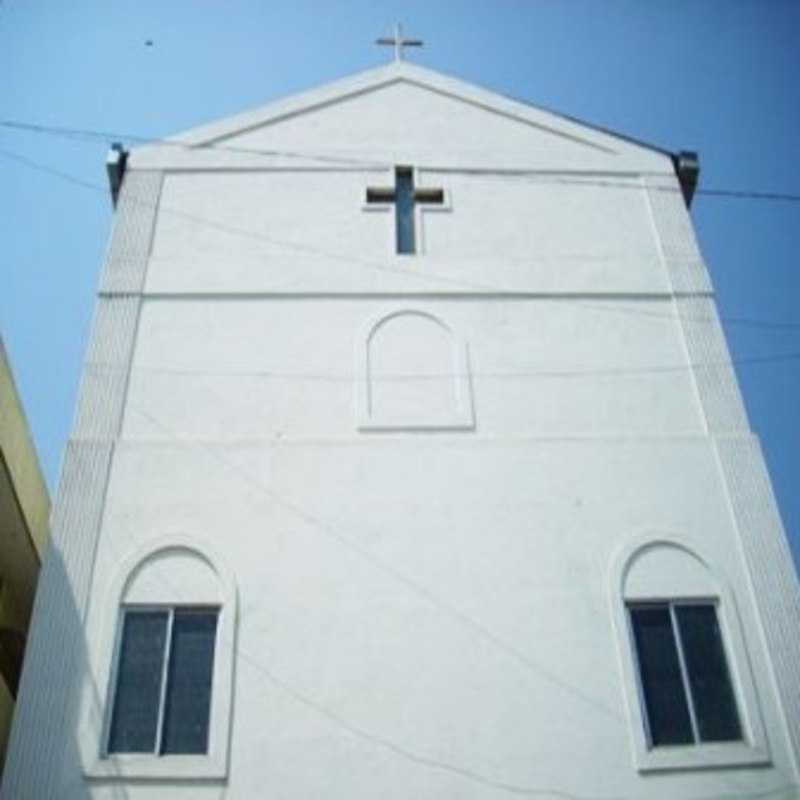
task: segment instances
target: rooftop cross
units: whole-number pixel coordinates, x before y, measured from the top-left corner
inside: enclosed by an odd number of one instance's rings
[[[396,23],[393,37],[383,37],[376,40],[376,44],[394,46],[395,60],[399,61],[403,60],[403,48],[411,46],[421,47],[424,43],[419,39],[404,39],[401,23]]]

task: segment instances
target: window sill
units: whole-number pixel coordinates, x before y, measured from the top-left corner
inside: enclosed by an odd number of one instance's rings
[[[741,742],[678,746],[664,746],[636,752],[637,770],[642,773],[661,771],[766,765],[772,762],[766,748]]]
[[[362,419],[357,425],[357,430],[361,432],[391,432],[395,431],[416,432],[456,431],[475,431],[475,421],[470,413],[443,419],[433,419],[416,422],[401,418],[394,419],[390,418],[380,418]]]
[[[157,756],[149,754],[116,754],[101,758],[96,758],[93,763],[85,765],[84,774],[87,778],[124,779],[163,779],[200,780],[223,779],[227,777],[227,766],[223,759],[205,755],[173,755]]]

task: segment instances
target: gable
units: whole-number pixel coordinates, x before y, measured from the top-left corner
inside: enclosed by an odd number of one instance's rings
[[[640,172],[645,171],[672,171],[668,154],[534,107],[524,104],[401,61],[175,137],[172,141],[190,145],[192,156],[224,165],[313,165],[358,166],[400,163],[455,168],[543,169]],[[151,166],[154,153],[178,166],[187,159],[180,147],[156,147],[135,151],[134,166]]]
[[[581,139],[556,128],[540,126],[524,119],[484,108],[406,80],[399,80],[329,105],[258,127],[251,131],[223,139],[219,143],[255,149],[292,149],[315,152],[322,148],[334,155],[370,161],[405,163],[440,163],[442,159],[460,164],[479,165],[492,163],[513,164],[536,162],[571,164],[577,161],[603,160],[614,154],[610,149],[585,138]]]

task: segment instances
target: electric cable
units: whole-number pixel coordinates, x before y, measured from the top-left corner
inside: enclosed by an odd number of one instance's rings
[[[178,148],[192,151],[211,150],[241,154],[313,160],[343,165],[376,168],[389,168],[394,165],[389,162],[308,151],[250,148],[214,143],[186,143],[173,139],[107,131],[38,124],[19,120],[1,119],[0,126],[7,129],[62,137],[72,139],[108,142],[115,140],[134,142],[140,145],[153,145]],[[696,187],[694,194],[719,198],[773,201],[800,202],[799,193]],[[612,179],[562,178],[554,176],[545,179],[537,172],[537,181],[578,184],[642,190],[642,186],[626,181],[616,181]],[[501,170],[496,173],[503,176],[530,176],[530,172],[515,170]],[[650,186],[649,190],[658,191],[680,192],[680,187],[668,187]],[[464,172],[492,173],[492,170],[468,170]]]
[[[352,734],[368,740],[405,758],[422,765],[455,773],[465,778],[511,794],[534,796],[547,795],[575,800],[590,800],[574,794],[556,789],[524,787],[498,781],[468,769],[438,761],[423,755],[416,754],[389,740],[375,735],[356,726],[312,700],[304,696],[269,672],[263,665],[259,665],[261,673],[274,683],[281,686],[298,700],[314,708],[348,730]],[[8,151],[0,151],[0,155],[13,159],[32,168],[46,172],[80,186],[105,193],[105,188],[52,168]],[[702,800],[730,799],[735,797],[748,798],[766,798],[790,790],[794,785],[783,786],[761,792],[738,795],[729,794],[703,797]],[[463,613],[451,608],[450,613],[461,617],[462,624],[469,620],[473,629],[481,630],[484,637],[498,645],[501,643],[506,652],[513,653],[515,649],[497,639],[469,617],[464,617]],[[754,357],[743,361],[750,363],[765,363],[777,360],[794,360],[800,357],[800,353],[787,353],[773,356]],[[315,517],[289,501],[289,508],[308,523],[318,527],[320,523]],[[673,371],[678,368],[683,369],[691,369],[702,365],[682,365],[678,367],[657,367],[658,371]],[[274,501],[279,502],[277,496],[258,482],[254,482]],[[430,601],[432,597],[439,605],[441,601],[431,595],[425,587],[417,586],[417,590],[423,590]],[[346,541],[351,550],[355,544],[339,536],[338,540],[342,542]],[[144,414],[160,425],[152,416],[138,408],[139,412]],[[396,574],[404,583],[408,584],[409,578]],[[252,657],[248,654],[242,654],[245,659],[253,663]],[[722,362],[704,366],[720,366],[731,362]],[[369,559],[374,559],[373,555],[363,551]],[[384,570],[388,567],[393,571],[390,565],[381,564]],[[548,675],[551,680],[559,676]],[[288,243],[277,243],[286,247]],[[274,244],[276,240],[267,240]],[[209,454],[214,455],[209,448]],[[197,446],[204,446],[200,442]],[[209,220],[204,221],[211,225]]]
[[[417,765],[451,774],[498,791],[515,796],[560,798],[560,800],[631,800],[623,796],[596,796],[580,795],[553,787],[531,787],[493,778],[473,769],[421,754],[385,736],[375,733],[348,719],[339,712],[321,703],[285,680],[237,643],[236,652],[252,669],[299,703],[309,708],[349,734]],[[334,535],[334,539],[368,560],[370,564],[397,579],[439,609],[454,612],[461,623],[469,620],[471,628],[489,636],[492,643],[499,644],[508,652],[508,646],[481,625],[448,604],[444,604],[426,588],[402,575],[392,565],[388,565],[339,533],[318,518],[269,488],[238,465],[228,460],[202,442],[193,442],[191,446],[198,448],[214,461],[265,496],[317,530]],[[697,796],[690,800],[764,800],[793,790],[795,785],[788,782],[783,786],[757,792]],[[583,692],[525,659],[525,663],[536,668],[539,674],[583,697]],[[132,409],[166,432],[168,436],[180,442],[179,437],[167,426],[139,406]]]
[[[435,273],[418,273],[410,274],[408,270],[369,260],[350,254],[339,254],[306,244],[281,240],[267,235],[218,222],[181,210],[159,205],[160,211],[183,218],[188,221],[230,234],[283,248],[317,255],[376,270],[449,285],[459,288],[519,296],[518,292],[494,285],[472,282]],[[800,322],[779,321],[742,317],[725,317],[689,315],[677,313],[661,313],[645,309],[614,307],[605,302],[601,304],[563,296],[553,298],[562,302],[567,300],[594,310],[665,318],[691,322],[707,322],[713,325],[718,319],[724,324],[768,330],[789,331],[800,330]],[[107,187],[91,182],[9,150],[0,148],[0,156],[21,164],[29,168],[55,177],[83,188],[107,196]]]

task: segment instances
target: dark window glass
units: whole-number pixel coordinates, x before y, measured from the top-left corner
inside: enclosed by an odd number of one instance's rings
[[[161,749],[166,754],[207,753],[210,704],[217,617],[216,610],[185,610],[174,611],[171,647]]]
[[[395,192],[396,204],[397,252],[403,254],[415,253],[414,217],[414,198],[413,175],[411,168],[396,168],[396,188]]]
[[[142,611],[125,613],[120,645],[112,719],[110,727],[108,747],[109,752],[153,752],[155,748],[159,712],[164,653],[168,615],[166,611]]]
[[[630,611],[651,742],[652,746],[694,743],[691,721],[682,679],[679,658],[673,631],[669,607],[665,605],[631,606]]]
[[[715,607],[709,604],[699,605],[688,605],[678,604],[675,608],[696,720],[701,741],[733,741],[742,739],[741,728],[736,707],[735,698],[727,665]]]

